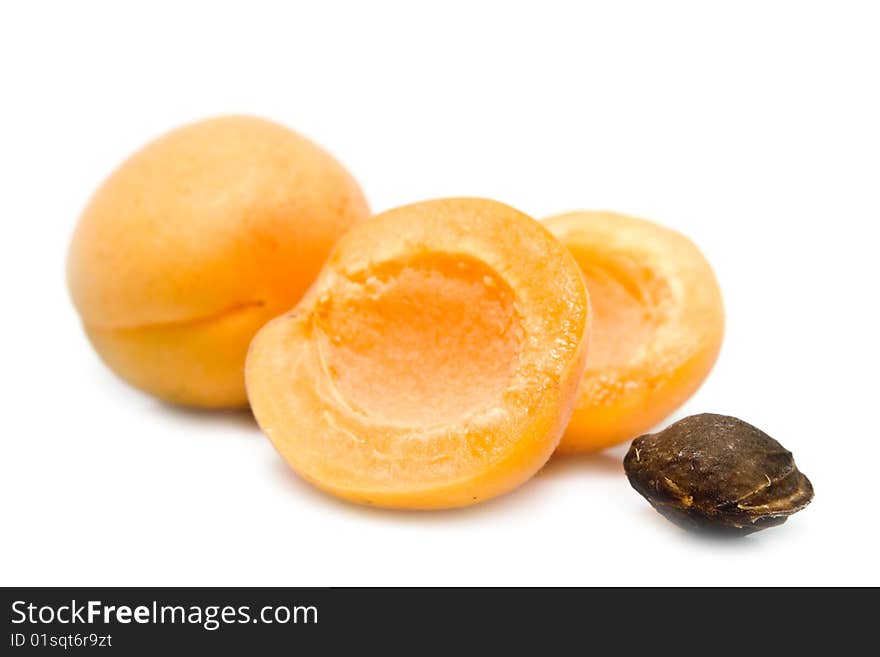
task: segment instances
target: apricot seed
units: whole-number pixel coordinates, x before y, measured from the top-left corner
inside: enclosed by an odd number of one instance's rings
[[[357,225],[340,240],[315,283],[295,309],[264,326],[252,341],[245,371],[249,400],[261,427],[293,469],[310,482],[335,495],[358,503],[401,508],[446,508],[474,504],[511,490],[534,474],[552,454],[571,413],[584,366],[588,333],[588,296],[573,256],[539,223],[502,203],[477,199],[442,199],[396,208]]]
[[[330,155],[308,140],[279,125],[252,117],[222,117],[194,123],[165,134],[130,157],[97,190],[79,220],[69,252],[67,282],[91,343],[110,368],[129,383],[167,401],[199,407],[232,407],[246,405],[243,370],[247,347],[253,335],[267,321],[298,301],[316,276],[337,238],[355,222],[368,216],[367,204],[356,182]]]
[[[624,466],[631,485],[663,515],[685,529],[707,530],[732,535],[744,535],[784,523],[789,516],[805,508],[813,498],[813,488],[810,481],[796,466],[791,452],[761,430],[735,417],[707,413],[684,418],[657,433],[642,436],[634,440],[624,460]]]
[[[707,376],[719,352],[723,334],[724,314],[721,295],[712,269],[697,247],[682,234],[648,221],[613,213],[581,211],[550,217],[544,224],[570,250],[585,276],[593,311],[592,335],[588,359],[575,410],[558,449],[560,453],[598,450],[636,437],[664,419],[691,396]]]

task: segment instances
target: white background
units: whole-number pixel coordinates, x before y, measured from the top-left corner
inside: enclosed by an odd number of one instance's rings
[[[880,22],[876,3],[828,2],[444,2],[185,3],[4,2],[0,14],[0,209],[3,280],[0,583],[7,585],[784,584],[878,584],[878,394],[880,390],[877,239],[880,216]],[[318,493],[293,475],[247,415],[200,413],[170,408],[128,388],[103,367],[84,338],[65,288],[64,266],[67,244],[79,212],[94,188],[126,155],[157,134],[190,120],[227,112],[255,113],[284,123],[325,145],[356,174],[376,211],[430,197],[477,194],[502,200],[536,217],[574,208],[612,209],[659,220],[692,236],[715,266],[725,295],[729,323],[722,355],[707,384],[678,415],[707,411],[735,414],[763,428],[791,450],[816,487],[816,502],[785,525],[733,543],[697,539],[670,525],[630,488],[621,470],[622,450],[552,463],[533,480],[504,498],[467,510],[435,513],[392,512],[355,507]]]

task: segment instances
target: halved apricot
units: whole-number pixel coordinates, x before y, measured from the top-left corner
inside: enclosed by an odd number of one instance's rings
[[[588,329],[588,298],[577,263],[540,223],[501,203],[477,199],[442,199],[397,208],[353,227],[339,242],[312,288],[294,310],[264,326],[251,343],[245,371],[250,404],[260,425],[290,466],[307,480],[330,493],[359,503],[402,508],[446,508],[473,504],[511,490],[534,474],[553,453],[570,415],[584,367]]]
[[[581,211],[548,218],[544,224],[570,250],[584,273],[593,309],[592,335],[587,365],[573,416],[557,451],[562,452],[598,450],[641,435],[679,407],[697,390],[714,364],[722,342],[724,319],[722,299],[712,268],[695,245],[681,234],[648,221],[613,213]]]

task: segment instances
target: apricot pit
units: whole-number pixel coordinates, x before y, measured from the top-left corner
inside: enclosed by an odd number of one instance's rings
[[[784,523],[788,517],[806,507],[814,496],[812,483],[796,466],[792,453],[761,430],[735,417],[706,413],[685,418],[654,434],[645,435],[634,440],[624,460],[624,468],[631,485],[660,513],[682,528],[741,536]]]

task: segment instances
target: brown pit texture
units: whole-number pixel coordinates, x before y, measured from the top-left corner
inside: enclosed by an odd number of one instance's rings
[[[708,530],[727,534],[744,535],[785,522],[788,516],[804,508],[814,498],[810,480],[797,469],[792,454],[775,440],[757,428],[735,417],[706,413],[685,418],[657,433],[644,435],[634,440],[624,460],[624,468],[632,486],[669,520],[686,529]]]

